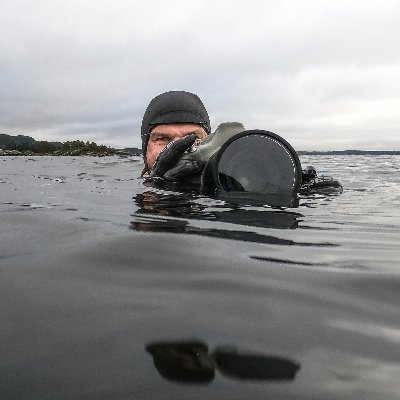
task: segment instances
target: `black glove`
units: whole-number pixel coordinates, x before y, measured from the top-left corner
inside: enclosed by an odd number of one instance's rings
[[[191,134],[169,143],[158,155],[150,172],[150,178],[155,179],[160,179],[172,182],[181,181],[188,177],[198,174],[202,171],[204,164],[197,161],[187,160],[180,160],[185,152],[192,147],[196,140],[195,134]]]
[[[317,174],[316,169],[312,166],[307,166],[306,169],[302,170],[302,183],[305,183],[313,181],[317,176]]]

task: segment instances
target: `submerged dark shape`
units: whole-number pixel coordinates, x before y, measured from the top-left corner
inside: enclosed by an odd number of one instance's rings
[[[208,355],[208,346],[201,342],[190,342],[164,342],[150,344],[146,346],[146,351],[152,355],[154,364],[157,370],[162,377],[168,380],[186,383],[191,383],[204,384],[209,383],[214,379],[215,375],[214,366]]]
[[[216,350],[214,353],[216,364],[220,372],[229,377],[244,380],[294,380],[297,372],[300,368],[300,364],[284,357],[274,356],[269,356],[258,354],[252,354],[240,353],[236,351]]]
[[[297,373],[300,368],[300,364],[287,358],[273,355],[243,353],[231,346],[217,347],[213,352],[209,352],[207,344],[197,340],[193,341],[157,342],[146,345],[146,351],[152,355],[154,364],[160,375],[167,380],[183,383],[209,384],[214,380],[216,370],[230,378],[242,380],[275,381],[291,381],[295,379]]]

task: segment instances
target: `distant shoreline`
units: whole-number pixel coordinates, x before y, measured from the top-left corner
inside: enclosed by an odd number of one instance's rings
[[[134,147],[130,148],[118,149],[96,144],[77,140],[66,142],[57,142],[37,141],[32,137],[20,135],[14,136],[15,135],[0,134],[0,156],[110,156],[114,155],[125,156],[142,156],[142,150]],[[323,151],[319,150],[313,151],[307,151],[301,150],[296,152],[299,155],[308,155],[312,156],[327,155],[400,155],[400,150],[353,150],[339,150]]]
[[[96,157],[115,156],[126,157],[130,156],[134,156],[137,154],[132,154],[128,152],[122,150],[110,149],[109,151],[99,152],[88,152],[74,151],[69,153],[65,152],[44,153],[40,153],[29,151],[6,150],[0,149],[0,156],[9,157],[62,157],[74,157],[87,156]]]
[[[16,136],[4,134],[0,134],[0,156],[100,156],[108,156],[117,155],[122,156],[137,155],[141,155],[141,150],[136,148],[118,149],[113,148],[103,145],[99,145],[93,142],[84,142],[79,140],[64,142],[59,142],[37,141],[32,137],[21,135]]]
[[[122,157],[135,156],[141,156],[141,151],[138,149],[116,149],[108,147],[104,149],[100,149],[92,150],[84,148],[79,148],[68,150],[60,150],[45,152],[41,152],[29,150],[16,150],[4,149],[0,148],[0,156],[13,157],[27,156],[32,157],[40,157],[47,156],[58,157],[65,156],[69,157],[86,156],[98,157],[111,156],[118,156]]]
[[[108,148],[101,151],[92,151],[85,149],[75,149],[71,151],[63,151],[57,150],[53,152],[35,152],[28,150],[18,151],[20,150],[9,150],[0,148],[0,156],[69,156],[73,157],[80,156],[95,156],[99,157],[110,156],[120,156],[124,157],[131,156],[142,156],[141,150],[136,148],[117,149],[113,148]],[[400,151],[376,151],[368,150],[370,151],[356,150],[340,150],[338,151],[297,151],[298,156],[368,156],[391,155],[400,155]]]

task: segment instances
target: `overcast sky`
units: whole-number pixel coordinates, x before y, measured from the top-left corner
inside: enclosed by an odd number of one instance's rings
[[[213,130],[223,121],[240,121],[249,129],[266,129],[283,136],[298,150],[365,149],[400,150],[400,1],[396,0],[293,0],[202,1],[68,0],[0,0],[0,133],[31,135],[38,140],[64,141],[77,139],[93,141],[116,147],[139,147],[141,118],[150,100],[157,94],[170,90],[192,91],[200,96],[209,112]]]

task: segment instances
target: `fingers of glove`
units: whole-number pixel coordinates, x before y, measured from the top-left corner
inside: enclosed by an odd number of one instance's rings
[[[172,168],[164,174],[164,179],[173,182],[182,180],[191,176],[194,176],[202,171],[202,165],[195,161],[184,160],[186,161],[179,162]]]
[[[195,143],[196,137],[193,133],[170,143],[161,151],[157,157],[149,177],[158,177],[162,176],[175,165],[181,156]]]

